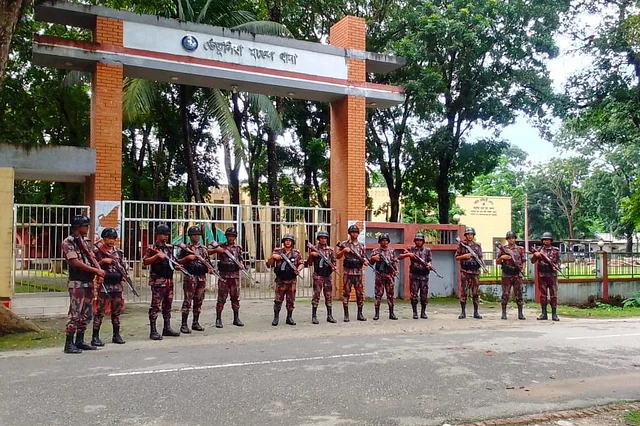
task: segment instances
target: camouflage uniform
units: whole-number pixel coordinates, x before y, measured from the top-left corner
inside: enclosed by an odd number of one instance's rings
[[[208,265],[204,264],[197,260],[194,260],[182,266],[193,276],[185,276],[183,279],[183,286],[184,298],[181,310],[182,315],[188,314],[193,302],[193,309],[194,317],[201,313],[206,285],[206,275],[209,269]],[[206,248],[199,244],[188,244],[187,248],[203,258],[207,260],[208,256]],[[181,249],[178,256],[179,259],[189,256],[189,253]]]
[[[466,318],[466,313],[465,309],[469,293],[471,292],[474,309],[474,318],[482,319],[478,312],[479,302],[479,272],[481,265],[473,258],[460,261],[461,275],[461,291],[459,298],[462,309],[462,313],[459,318]],[[481,245],[475,242],[464,242],[464,244],[470,247],[481,261],[483,258]],[[460,243],[456,251],[455,256],[461,256],[470,252]]]
[[[171,311],[174,294],[174,289],[173,272],[167,259],[161,261],[156,261],[150,265],[150,280],[149,285],[152,291],[152,296],[151,305],[149,311],[149,320],[155,324],[158,314],[161,310],[165,322],[165,326],[168,325],[171,317]],[[170,259],[173,255],[173,248],[171,245],[154,243],[154,245],[147,248],[145,258],[149,258],[156,255],[155,249],[164,254]]]
[[[224,279],[224,282],[218,282],[218,291],[216,309],[216,313],[222,313],[228,297],[230,297],[232,310],[236,314],[240,308],[240,269],[237,264],[230,259],[225,252],[218,255],[218,268],[220,276]],[[239,262],[243,262],[243,250],[242,246],[235,244],[230,246],[227,242],[219,245],[222,248],[229,251]]]
[[[93,311],[92,303],[94,292],[94,287],[93,283],[95,276],[93,273],[79,270],[72,267],[69,262],[69,273],[68,288],[70,299],[70,305],[68,313],[68,320],[66,326],[66,333],[84,333],[92,319]],[[89,259],[80,247],[76,244],[73,235],[66,238],[62,243],[62,248],[63,258],[68,261],[73,259],[77,259],[90,266],[92,265]]]
[[[502,291],[501,304],[504,312],[507,306],[511,292],[511,287],[513,290],[518,308],[521,309],[523,305],[523,285],[521,273],[526,259],[523,248],[515,245],[503,247],[504,253],[513,257],[510,260],[498,261],[501,265],[502,269],[502,278],[501,282],[502,286]]]
[[[418,299],[423,306],[428,305],[429,276],[429,269],[425,268],[422,264],[411,258],[410,269],[410,299],[413,306],[417,306]],[[415,246],[409,248],[407,252],[414,254],[428,264],[432,263],[432,256],[431,249],[424,246],[421,249]]]
[[[276,260],[273,267],[276,274],[275,284],[274,317],[278,315],[281,309],[283,303],[286,297],[287,321],[288,324],[295,325],[291,317],[294,309],[295,297],[297,282],[297,276],[288,264],[283,260]],[[292,248],[288,255],[285,252],[284,248],[276,248],[273,253],[282,256],[287,256],[291,261],[295,268],[297,268],[305,263],[299,250]]]
[[[381,260],[375,263],[375,268],[377,272],[375,276],[375,303],[376,315],[375,320],[378,314],[379,309],[383,293],[386,292],[387,300],[390,311],[390,313],[393,313],[395,293],[395,275],[393,269],[388,266]],[[389,248],[383,248],[379,247],[372,250],[372,257],[382,255],[396,268],[397,260],[393,249]]]
[[[557,294],[558,290],[557,273],[552,266],[547,264],[544,260],[540,259],[538,265],[539,286],[540,294],[540,303],[546,306],[549,300],[552,309],[557,308]],[[548,257],[550,261],[560,268],[561,262],[559,248],[551,246],[549,249],[543,246],[540,250],[540,252]],[[548,292],[549,298],[547,295]]]
[[[343,300],[343,307],[348,309],[348,305],[352,286],[355,287],[356,299],[357,307],[361,309],[364,305],[364,297],[365,299],[362,270],[363,265],[352,253],[345,253],[344,257],[343,266],[344,270],[343,275],[343,290],[342,294]],[[354,243],[348,240],[341,243],[341,247],[348,248],[357,253],[364,259],[366,258],[366,253],[364,245],[358,242]]]
[[[331,267],[327,265],[320,256],[314,258],[313,264],[314,268],[313,281],[313,288],[312,307],[317,308],[319,303],[321,291],[323,293],[326,307],[331,309],[332,305],[332,279],[333,271]],[[334,250],[328,246],[322,246],[318,244],[316,247],[333,265],[336,265],[336,259]]]
[[[100,329],[107,308],[110,304],[111,314],[111,321],[113,326],[120,326],[120,316],[124,302],[122,281],[124,278],[114,265],[103,265],[102,268],[106,273],[104,280],[104,286],[99,286],[98,290],[97,311],[94,318],[94,329]],[[113,249],[105,245],[99,241],[94,249],[94,255],[99,262],[106,258],[111,258],[117,261],[124,268],[125,266],[122,258],[122,254],[119,250]],[[110,257],[101,250],[105,250],[112,253]],[[106,288],[108,295],[104,292]]]

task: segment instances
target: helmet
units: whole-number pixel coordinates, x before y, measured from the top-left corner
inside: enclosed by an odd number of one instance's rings
[[[352,225],[348,227],[348,233],[355,232],[359,233],[360,231],[357,225]]]
[[[101,236],[101,238],[118,238],[118,236],[117,231],[113,228],[106,228],[102,231]]]
[[[326,231],[319,231],[316,236],[317,240],[318,239],[322,237],[326,237],[325,238],[329,239],[329,233]]]
[[[516,234],[512,231],[510,231],[506,233],[506,237],[507,239],[510,238],[517,238]]]
[[[423,233],[416,233],[414,237],[414,243],[416,240],[420,240],[425,241],[425,237]]]
[[[225,232],[225,236],[230,235],[235,236],[239,235],[237,234],[237,230],[233,227],[228,227]]]
[[[73,227],[86,226],[90,225],[90,220],[87,216],[83,215],[75,215],[71,220],[71,224]]]
[[[295,243],[295,237],[291,234],[284,234],[281,239],[281,243],[285,243],[283,242],[287,239],[291,240],[294,245]]]
[[[165,224],[161,224],[157,226],[155,230],[155,234],[160,235],[170,235],[170,227]]]
[[[549,239],[553,241],[553,236],[551,232],[544,232],[541,237],[541,241],[546,240],[544,239]]]
[[[388,243],[389,241],[390,243],[390,238],[388,233],[381,233],[378,237],[378,242],[380,243],[381,241],[386,239]]]
[[[202,235],[202,231],[200,227],[198,226],[193,226],[189,228],[187,234],[189,235],[187,236],[196,235]]]
[[[464,235],[471,234],[476,235],[474,228],[470,227],[466,227],[464,234]]]

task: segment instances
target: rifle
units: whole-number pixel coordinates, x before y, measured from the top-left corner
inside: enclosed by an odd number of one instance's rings
[[[505,254],[511,257],[511,261],[517,270],[519,275],[522,279],[526,279],[522,270],[521,265],[515,262],[513,254],[509,249],[504,247],[500,242],[496,241],[495,246],[499,251],[499,258],[501,253]]]
[[[209,259],[206,259],[199,255],[182,243],[178,243],[178,247],[187,253],[196,256],[196,259],[203,264],[208,267],[210,273],[216,277],[217,277],[219,281],[226,282],[215,270],[213,265]]]
[[[455,241],[457,242],[465,248],[472,256],[476,262],[480,265],[484,272],[488,274],[490,273],[483,261],[479,258],[476,252],[472,250],[469,246],[461,241],[459,237],[456,237]]]
[[[79,246],[81,250],[87,257],[94,267],[98,269],[102,269],[99,264],[93,253],[89,250],[84,240],[78,235],[74,235],[73,238],[75,244]],[[104,284],[103,278],[100,282],[100,284],[107,297],[111,298],[110,294],[107,290]]]
[[[298,270],[293,264],[287,255],[283,252],[281,252],[280,256],[282,260],[286,262],[292,269],[296,275],[298,277],[302,278],[299,271]]]
[[[550,265],[553,269],[555,271],[560,274],[564,277],[568,279],[569,277],[560,269],[558,265],[554,263],[542,252],[540,248],[531,247],[530,252],[535,255],[535,253],[540,253],[544,262]]]
[[[141,296],[139,294],[134,287],[131,279],[123,266],[120,264],[119,259],[115,258],[111,253],[106,250],[104,244],[97,244],[101,241],[96,242],[96,246],[100,252],[112,259],[114,263],[112,263],[115,267],[118,272],[123,276],[123,278],[127,283],[134,296],[139,297]]]
[[[165,254],[166,259],[169,263],[170,268],[174,271],[176,266],[181,267],[181,265],[176,261],[172,252],[171,253],[170,255],[166,255],[166,253],[162,253]],[[187,276],[191,277],[194,276],[183,268],[182,268],[178,270]],[[152,246],[151,250],[156,253],[160,253],[160,252],[157,248],[153,247]]]
[[[235,263],[243,274],[253,282],[258,283],[260,282],[254,279],[249,273],[246,268],[245,265],[238,260],[236,258],[229,250],[225,248],[223,252],[231,261]],[[221,246],[214,241],[215,245],[212,242],[211,246],[214,250],[215,249]]]
[[[377,255],[379,256],[383,263],[393,271],[393,275],[394,277],[400,274],[399,273],[399,272],[393,263],[383,254],[380,251]]]
[[[443,279],[445,278],[442,275],[437,272],[433,266],[428,266],[426,262],[420,257],[415,254],[414,252],[415,255],[414,259],[424,267],[432,271],[438,278]],[[405,252],[410,253],[408,249],[405,249]]]
[[[318,253],[322,260],[339,276],[340,276],[336,266],[332,263],[329,260],[324,254],[323,252],[317,249],[314,245],[309,242],[308,241],[307,246],[311,252],[312,251]]]
[[[350,251],[350,255],[351,254],[358,260],[365,265],[365,261],[362,256],[358,253],[354,251]],[[367,262],[366,266],[371,269],[377,274],[381,274],[381,272],[376,269],[369,263],[367,258]],[[343,249],[345,245],[341,242],[340,241],[337,245],[338,247]]]

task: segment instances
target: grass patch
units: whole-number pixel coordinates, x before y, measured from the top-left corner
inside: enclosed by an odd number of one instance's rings
[[[629,425],[638,426],[640,426],[640,411],[631,411],[627,413],[626,413],[624,417],[624,421]]]
[[[66,336],[64,330],[49,329],[45,329],[41,332],[32,332],[28,333],[12,334],[0,337],[0,351],[20,350],[42,348],[53,347],[58,346],[62,347]]]
[[[582,318],[613,318],[636,317],[640,316],[640,307],[629,307],[625,308],[604,304],[600,304],[596,307],[579,307],[564,305],[559,305],[557,311],[559,316]],[[529,302],[525,304],[527,308],[536,309],[540,309],[540,304]],[[550,306],[546,309],[550,312]]]

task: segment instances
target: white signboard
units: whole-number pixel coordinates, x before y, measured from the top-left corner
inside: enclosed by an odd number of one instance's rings
[[[212,60],[234,64],[264,68],[272,70],[287,71],[325,77],[341,79],[347,79],[348,74],[346,57],[249,41],[223,37],[202,33],[188,32],[180,29],[166,28],[134,22],[124,22],[124,47],[166,54],[184,56],[208,60]]]

